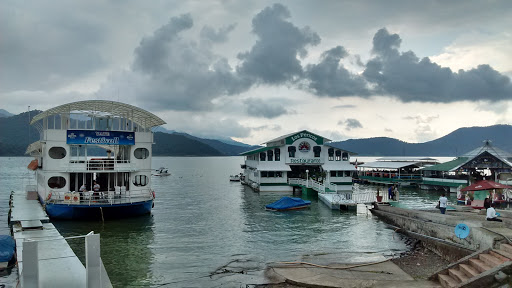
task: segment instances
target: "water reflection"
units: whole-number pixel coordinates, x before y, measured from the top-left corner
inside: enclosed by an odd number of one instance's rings
[[[84,235],[92,231],[100,234],[101,244],[101,257],[112,283],[116,287],[122,287],[142,285],[149,285],[152,273],[151,264],[155,261],[155,257],[151,248],[154,242],[154,220],[151,215],[144,216],[126,219],[107,221],[103,223],[98,221],[90,222],[56,221],[51,221],[64,237],[71,236]],[[84,238],[78,239],[70,239],[68,242],[75,253],[84,264],[85,262],[85,253]]]

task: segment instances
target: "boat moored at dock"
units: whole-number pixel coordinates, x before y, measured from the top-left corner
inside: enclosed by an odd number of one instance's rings
[[[153,136],[151,128],[165,123],[162,119],[142,109],[119,102],[100,100],[91,100],[70,103],[58,106],[45,111],[34,117],[31,123],[40,131],[40,140],[29,145],[26,152],[35,158],[29,165],[29,169],[34,170],[37,184],[33,187],[32,191],[44,206],[49,217],[65,219],[119,218],[151,213],[155,194],[151,187],[151,167]]]

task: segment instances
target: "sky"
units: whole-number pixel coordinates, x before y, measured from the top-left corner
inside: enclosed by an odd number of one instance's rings
[[[166,121],[164,128],[209,138],[230,138],[249,144],[259,144],[296,131],[307,130],[335,141],[375,137],[390,137],[413,143],[422,143],[439,138],[461,127],[484,126],[512,123],[512,0],[405,1],[324,1],[237,1],[233,0],[215,1],[3,1],[0,13],[0,108],[15,114],[35,109],[42,110],[70,102],[95,99],[119,101],[148,110]]]

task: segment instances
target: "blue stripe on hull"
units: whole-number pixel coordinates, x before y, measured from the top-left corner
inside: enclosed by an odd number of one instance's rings
[[[101,219],[103,214],[104,219],[124,218],[142,215],[151,213],[153,202],[153,200],[143,202],[112,205],[96,205],[92,206],[86,205],[74,205],[62,204],[46,203],[46,211],[49,217],[53,219],[85,219],[83,220]]]

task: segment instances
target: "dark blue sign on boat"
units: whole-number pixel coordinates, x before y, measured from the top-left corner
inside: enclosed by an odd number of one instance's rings
[[[84,130],[67,130],[67,144],[86,144],[109,145],[135,145],[135,132],[111,131],[106,131]]]

